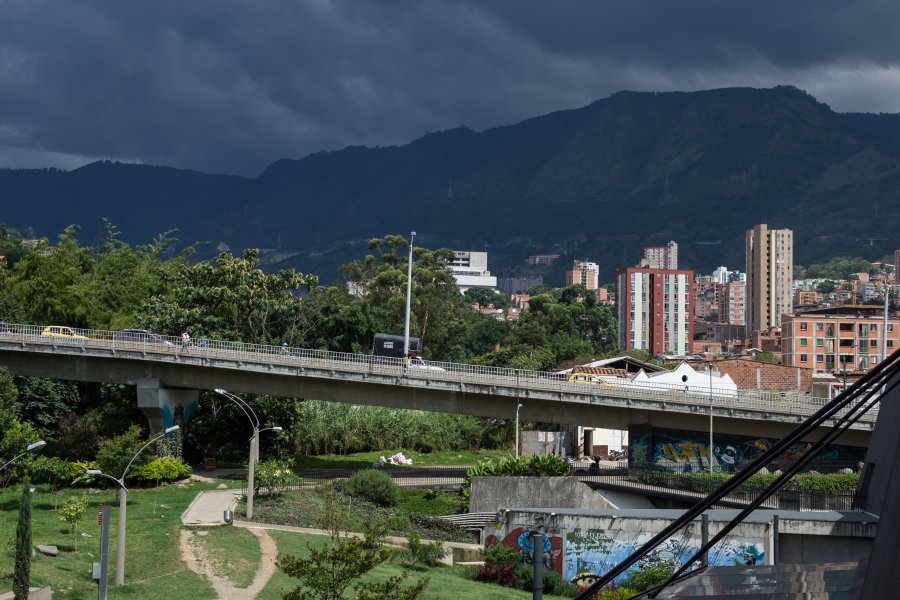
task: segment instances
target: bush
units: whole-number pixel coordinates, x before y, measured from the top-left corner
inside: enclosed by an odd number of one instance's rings
[[[521,552],[498,543],[485,547],[483,553],[483,558],[485,565],[498,569],[509,566],[512,567],[521,562]]]
[[[652,564],[642,563],[638,568],[627,573],[622,582],[622,587],[630,588],[634,588],[640,591],[651,589],[661,584],[671,577],[674,573],[673,569],[667,565],[658,563]]]
[[[83,520],[89,504],[89,500],[87,496],[83,495],[81,496],[73,496],[65,500],[60,507],[58,511],[59,519],[69,525],[74,540],[78,523]]]
[[[145,443],[143,431],[138,425],[134,425],[123,434],[115,437],[102,439],[98,444],[96,460],[98,468],[104,473],[116,478],[121,476],[129,462]],[[138,468],[149,461],[152,457],[147,453],[142,453],[132,465],[133,469]]]
[[[445,549],[440,541],[435,541],[423,543],[418,533],[412,531],[407,538],[407,547],[400,552],[401,562],[409,568],[416,569],[420,569],[423,567],[433,567],[438,566],[443,558],[446,557],[449,551]]]
[[[386,473],[373,469],[366,469],[355,473],[342,484],[342,491],[350,496],[364,499],[381,506],[394,506],[400,501],[400,489]]]
[[[255,493],[259,493],[264,487],[270,495],[275,496],[280,495],[295,478],[293,471],[295,465],[293,459],[283,460],[271,459],[256,463],[255,468]]]
[[[476,581],[488,583],[496,583],[503,586],[510,587],[514,587],[516,582],[515,569],[513,566],[505,566],[498,569],[485,564],[481,566],[478,572],[475,576]]]
[[[132,469],[129,473],[128,479],[150,483],[167,482],[183,479],[191,474],[191,467],[175,457],[157,457],[135,469]]]

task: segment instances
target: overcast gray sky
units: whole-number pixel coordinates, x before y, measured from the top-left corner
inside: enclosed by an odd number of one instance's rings
[[[408,142],[427,132],[464,125],[480,130],[557,110],[578,107],[622,89],[658,91],[794,84],[840,111],[900,112],[900,3],[895,0],[683,1],[371,0],[333,2],[325,0],[54,0],[0,0],[0,166],[73,168],[100,157],[255,176],[272,161],[352,145],[388,145]]]

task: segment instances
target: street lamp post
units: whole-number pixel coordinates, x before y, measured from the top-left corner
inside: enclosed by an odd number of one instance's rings
[[[99,469],[86,469],[87,474],[102,476],[116,483],[119,488],[119,521],[117,535],[117,560],[115,586],[120,587],[124,585],[125,565],[125,552],[127,497],[128,491],[124,483],[126,475],[134,461],[147,447],[168,434],[180,429],[179,425],[175,425],[166,429],[160,434],[149,441],[143,446],[138,451],[131,459],[118,479],[103,472]]]
[[[25,451],[17,455],[1,466],[0,467],[0,472],[6,468],[10,465],[30,452],[43,446],[46,445],[46,441],[40,439],[40,441],[30,444],[26,447]]]
[[[409,348],[410,326],[411,295],[412,279],[413,243],[416,232],[412,231],[410,235],[407,286],[405,316],[404,339],[404,353],[403,362],[405,368],[409,363]]]
[[[258,458],[259,448],[259,434],[263,431],[281,431],[284,429],[278,426],[260,429],[260,420],[251,406],[245,401],[236,395],[220,388],[213,390],[218,394],[234,402],[244,413],[251,425],[253,432],[250,442],[250,448],[248,468],[248,489],[247,494],[246,517],[249,519],[253,517],[254,500],[254,493],[255,463]]]
[[[515,428],[515,456],[518,460],[519,456],[519,410],[524,406],[520,403],[517,403],[516,413]]]
[[[714,452],[713,429],[713,386],[712,363],[709,366],[709,472],[713,474]]]

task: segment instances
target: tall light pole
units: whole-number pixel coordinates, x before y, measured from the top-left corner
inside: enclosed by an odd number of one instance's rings
[[[518,460],[519,456],[519,410],[524,406],[520,403],[517,403],[516,413],[515,428],[515,456]]]
[[[26,447],[25,451],[19,454],[5,463],[0,467],[0,471],[4,470],[7,467],[30,452],[43,446],[46,445],[46,441],[40,439],[40,441],[30,444]]]
[[[712,364],[710,364],[708,369],[709,373],[709,473],[713,473],[714,450],[713,433],[713,385]]]
[[[118,479],[107,474],[98,469],[89,469],[85,471],[89,474],[102,476],[116,483],[119,488],[119,521],[117,535],[117,560],[115,586],[120,587],[124,585],[125,565],[125,552],[127,497],[128,491],[124,483],[126,475],[134,461],[147,447],[168,434],[181,429],[176,425],[166,429],[160,434],[149,441],[143,446],[138,451],[131,459]]]
[[[887,272],[885,268],[882,272],[883,274],[884,298],[884,308],[882,332],[881,353],[881,360],[882,364],[886,360],[887,352],[887,339],[888,319],[889,297],[889,289],[887,281]]]
[[[409,363],[409,348],[410,326],[411,295],[412,281],[413,244],[416,232],[412,231],[410,235],[407,285],[404,336],[404,353],[403,362],[405,368]]]
[[[244,413],[250,423],[254,433],[250,439],[250,451],[248,469],[248,482],[246,518],[253,518],[255,478],[255,463],[258,458],[259,448],[259,433],[263,431],[282,431],[283,427],[277,427],[279,426],[260,429],[260,420],[251,406],[245,401],[236,395],[220,388],[213,390],[218,394],[234,402]]]

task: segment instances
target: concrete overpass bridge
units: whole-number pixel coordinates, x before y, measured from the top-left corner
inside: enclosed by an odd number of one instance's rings
[[[186,420],[197,403],[199,390],[222,388],[235,392],[310,399],[508,419],[515,415],[517,403],[522,402],[520,416],[523,420],[620,429],[636,424],[700,431],[708,431],[710,411],[714,415],[716,433],[774,437],[781,437],[828,401],[798,393],[771,393],[741,390],[736,393],[701,393],[658,384],[595,384],[571,383],[561,374],[451,363],[429,363],[430,368],[404,368],[399,360],[362,355],[212,340],[194,341],[186,348],[177,337],[148,343],[116,340],[112,331],[76,330],[77,337],[44,335],[44,326],[10,324],[0,328],[0,364],[15,374],[81,381],[137,385],[138,403],[155,429],[171,423],[181,409]],[[866,447],[878,412],[874,411],[861,419],[839,443]]]

